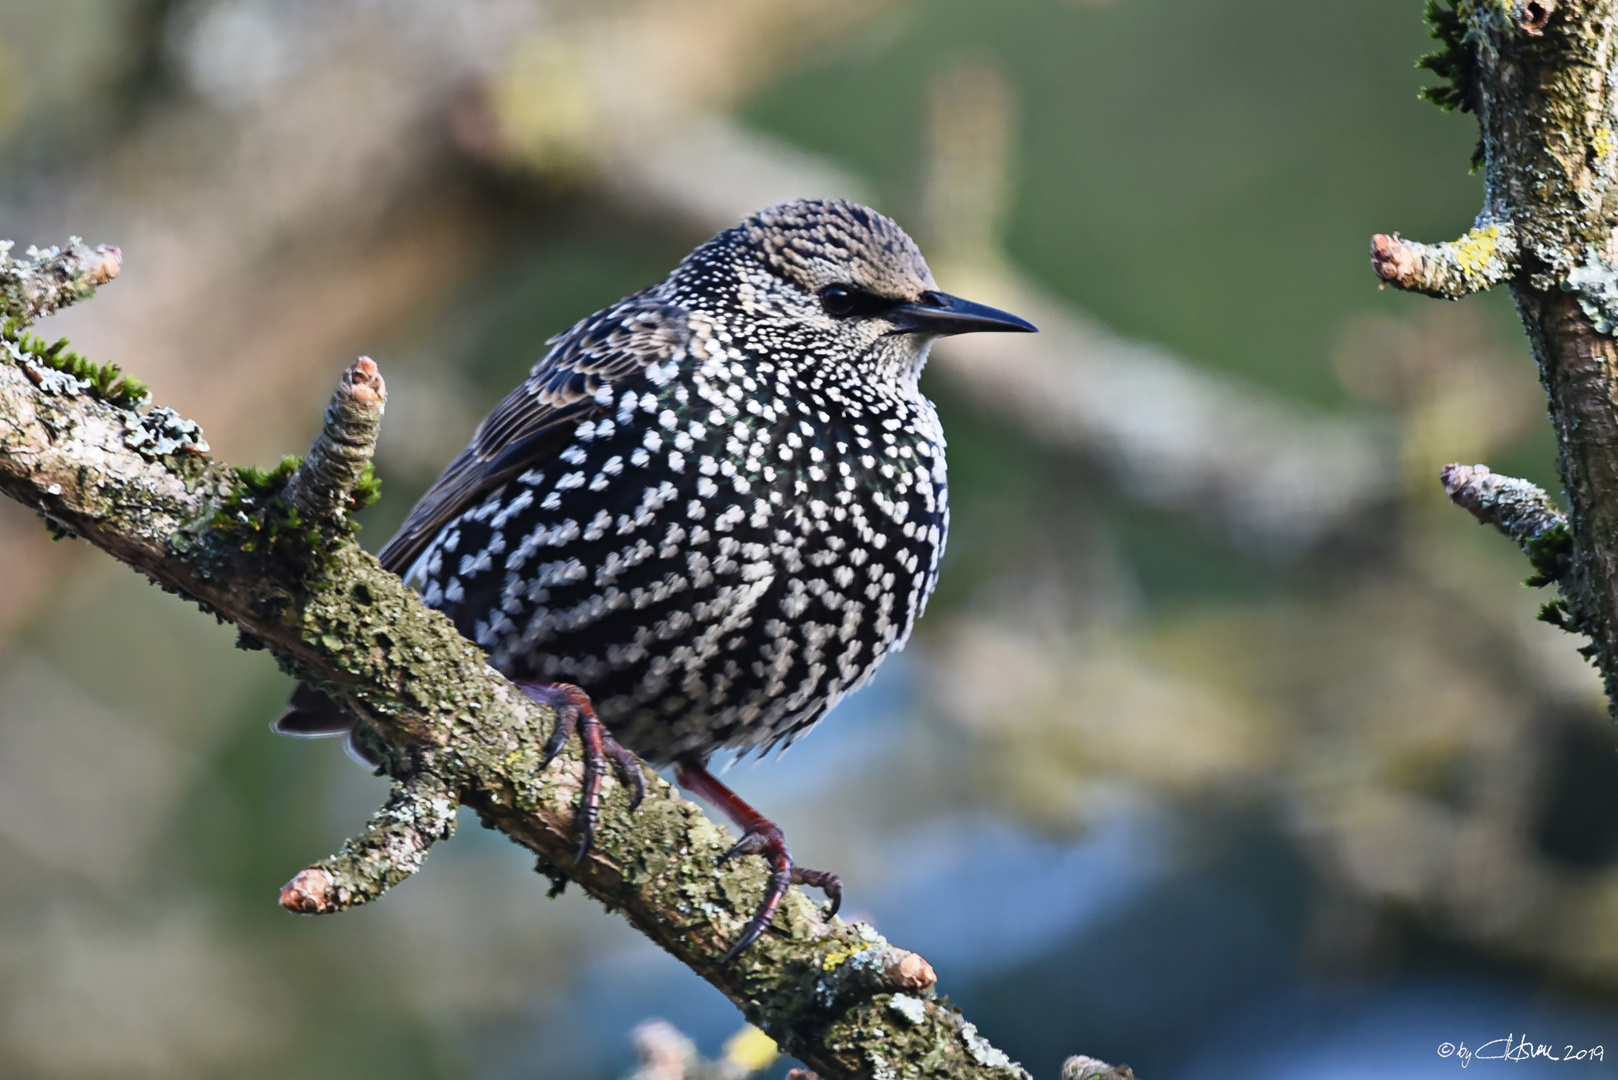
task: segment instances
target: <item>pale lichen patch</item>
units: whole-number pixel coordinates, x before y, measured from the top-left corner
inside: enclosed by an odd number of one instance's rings
[[[1585,261],[1571,270],[1564,280],[1562,288],[1576,294],[1581,308],[1590,319],[1598,333],[1611,335],[1618,326],[1618,270],[1592,249],[1585,252]]]
[[[993,1046],[980,1036],[975,1025],[963,1020],[960,1027],[960,1037],[972,1058],[985,1067],[999,1069],[1014,1070],[1018,1067],[1004,1052]]]
[[[901,993],[892,995],[888,1003],[888,1008],[913,1025],[918,1025],[924,1022],[926,1015],[926,1006],[923,1000]]]

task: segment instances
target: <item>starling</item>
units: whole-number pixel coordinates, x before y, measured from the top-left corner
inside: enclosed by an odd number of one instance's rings
[[[1017,316],[940,292],[916,244],[892,219],[842,200],[804,200],[768,208],[699,246],[663,281],[590,316],[556,338],[525,381],[497,406],[379,554],[380,559],[487,652],[493,665],[559,714],[546,763],[575,731],[585,746],[586,778],[576,821],[586,853],[608,766],[638,795],[645,781],[630,751],[657,765],[674,765],[679,781],[735,821],[743,836],[725,858],[759,853],[773,870],[765,900],[730,952],[732,958],[761,934],[790,883],[817,885],[837,904],[841,886],[836,876],[794,866],[778,828],[706,771],[705,762],[720,749],[758,750],[787,745],[870,677],[886,655],[903,647],[935,584],[948,523],[944,435],[918,379],[935,337],[967,332],[1035,330]],[[275,730],[300,736],[350,732],[355,720],[315,691],[301,686]]]

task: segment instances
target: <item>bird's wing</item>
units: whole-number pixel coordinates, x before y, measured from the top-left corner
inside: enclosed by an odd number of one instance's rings
[[[677,356],[690,339],[688,314],[683,308],[660,301],[647,290],[591,316],[549,341],[551,348],[523,383],[502,401],[480,425],[471,442],[426,493],[379,555],[384,568],[404,574],[442,527],[497,485],[551,459],[566,445],[578,424],[607,411],[597,393]],[[286,711],[271,725],[278,733],[303,736],[333,735],[353,729],[354,717],[321,693],[300,683]]]
[[[471,442],[424,495],[378,556],[384,568],[404,574],[440,530],[494,487],[551,459],[566,446],[578,424],[605,413],[612,386],[653,366],[671,361],[690,341],[689,318],[687,310],[661,300],[646,290],[589,317],[549,341],[551,348],[522,384],[498,404],[479,426]]]

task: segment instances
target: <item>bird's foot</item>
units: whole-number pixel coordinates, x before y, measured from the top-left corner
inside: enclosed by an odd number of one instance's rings
[[[638,757],[617,742],[597,715],[586,693],[575,685],[562,683],[552,684],[513,680],[534,701],[554,709],[558,721],[544,749],[540,769],[548,767],[576,731],[583,747],[584,784],[573,822],[582,839],[574,862],[581,862],[589,852],[600,810],[602,781],[609,765],[631,794],[631,810],[637,808],[646,793],[646,781]]]
[[[742,837],[718,860],[722,864],[743,855],[761,855],[769,865],[771,872],[764,898],[721,962],[730,963],[762,935],[791,885],[805,885],[821,889],[830,901],[826,914],[827,919],[836,914],[841,902],[841,879],[835,874],[794,865],[780,828],[739,797],[697,762],[680,762],[677,767],[677,777],[681,785],[717,807],[742,830]]]
[[[767,819],[762,819],[746,828],[741,838],[718,860],[722,864],[742,855],[757,854],[765,858],[772,870],[765,897],[723,959],[725,963],[732,961],[761,936],[791,885],[804,885],[820,888],[830,900],[826,915],[829,919],[839,909],[841,900],[841,881],[837,874],[800,867],[793,862],[779,827]]]

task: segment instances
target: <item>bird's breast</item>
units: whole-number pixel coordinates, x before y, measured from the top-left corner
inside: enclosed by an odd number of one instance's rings
[[[773,742],[809,725],[907,638],[936,579],[947,520],[943,451],[931,410],[827,399],[788,384],[781,372],[739,364],[717,349],[683,374],[662,371],[620,389],[599,417],[582,424],[557,458],[524,474],[445,527],[423,560],[423,599],[445,610],[509,675],[582,684],[627,744],[652,757]]]

